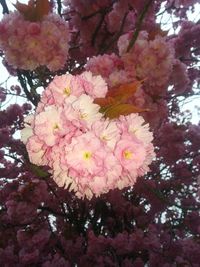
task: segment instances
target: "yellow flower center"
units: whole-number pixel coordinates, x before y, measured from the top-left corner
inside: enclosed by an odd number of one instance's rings
[[[134,134],[139,130],[133,127],[130,127],[129,130],[129,131]]]
[[[92,157],[92,153],[88,151],[85,151],[83,154],[83,156],[84,160],[88,160]]]
[[[123,153],[124,158],[127,159],[131,159],[132,157],[132,152],[128,150],[125,150]]]
[[[36,48],[34,47],[38,46],[38,42],[36,40],[32,40],[29,44],[30,49],[31,48]]]
[[[109,136],[104,135],[100,138],[104,141],[108,141],[112,138],[107,137]]]
[[[69,86],[65,88],[64,91],[64,95],[69,96],[71,93],[70,87]]]
[[[59,129],[59,126],[56,122],[53,127],[54,130]]]
[[[86,119],[88,115],[86,114],[88,113],[81,113],[80,116],[81,119]]]

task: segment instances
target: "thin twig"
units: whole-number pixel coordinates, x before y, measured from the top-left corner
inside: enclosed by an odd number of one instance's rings
[[[45,181],[48,187],[56,198],[57,198],[59,204],[63,214],[64,214],[66,220],[68,218],[69,219],[65,210],[65,208],[63,202],[61,201],[60,200],[57,194],[53,188],[48,182],[46,179]]]
[[[145,6],[138,19],[136,23],[136,29],[133,35],[132,39],[131,39],[127,49],[127,52],[129,52],[131,48],[132,48],[136,41],[140,31],[142,24],[144,18],[150,6],[153,1],[154,0],[150,0]]]
[[[20,71],[17,71],[19,81],[23,89],[25,94],[26,94],[28,100],[35,106],[37,106],[38,102],[38,100],[34,98],[28,89],[26,85],[26,82]]]
[[[93,47],[95,44],[96,39],[99,31],[103,23],[106,13],[102,13],[104,14],[101,14],[101,17],[97,26],[95,29],[94,34],[93,32],[91,43]]]
[[[102,9],[95,11],[95,12],[90,14],[86,16],[81,17],[82,20],[87,20],[93,17],[102,12],[103,9]]]
[[[128,15],[128,13],[127,11],[124,15],[124,16],[122,20],[119,31],[117,32],[107,46],[103,48],[100,52],[102,54],[106,52],[115,41],[117,41],[121,34],[122,34],[123,30],[127,15]]]

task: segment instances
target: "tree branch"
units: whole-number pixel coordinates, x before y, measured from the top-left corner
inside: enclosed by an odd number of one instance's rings
[[[57,0],[57,10],[58,14],[62,17],[61,11],[62,9],[61,0]]]
[[[150,6],[153,1],[154,0],[149,0],[147,4],[145,6],[143,10],[138,18],[137,22],[136,23],[136,29],[133,35],[131,40],[130,41],[129,45],[127,49],[127,52],[129,52],[131,48],[132,48],[136,41],[140,31],[142,24],[143,21],[146,14],[147,13]]]
[[[105,17],[106,13],[104,15],[104,12],[101,16],[101,17],[97,26],[92,36],[92,38],[91,43],[93,47],[95,44],[96,39],[99,31],[101,27]]]
[[[2,5],[3,10],[3,14],[9,14],[9,9],[8,8],[5,0],[0,0],[0,4]]]
[[[119,31],[117,32],[116,33],[112,39],[107,46],[106,46],[99,52],[102,54],[106,52],[115,41],[117,41],[121,34],[122,34],[123,30],[127,15],[128,15],[128,13],[127,11],[124,15],[124,16],[121,23]]]
[[[22,75],[22,74],[18,69],[17,73],[19,81],[23,89],[25,94],[26,94],[28,100],[35,106],[37,106],[38,102],[38,99],[34,98],[34,97],[28,89],[26,85],[26,81]]]

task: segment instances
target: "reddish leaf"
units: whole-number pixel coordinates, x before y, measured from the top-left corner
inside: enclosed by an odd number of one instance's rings
[[[106,98],[109,97],[115,98],[115,100],[117,100],[121,102],[121,103],[126,101],[131,97],[132,97],[137,90],[141,87],[141,81],[136,81],[134,82],[133,82],[121,85],[117,87],[112,87],[114,88],[110,89],[106,96]]]
[[[50,9],[50,4],[48,0],[36,0],[36,2],[32,1],[29,1],[28,5],[20,3],[19,1],[14,5],[19,12],[23,15],[26,20],[33,21],[38,21],[42,19],[44,15],[46,15],[49,13]]]
[[[26,20],[28,20],[33,21],[35,16],[34,7],[34,3],[29,1],[28,5],[20,3],[18,0],[16,4],[14,4],[14,5],[17,10],[23,15]]]
[[[168,31],[164,31],[161,29],[159,24],[155,24],[157,25],[149,32],[148,37],[149,40],[154,40],[157,34],[158,35],[159,35],[163,37],[167,35],[168,33]]]
[[[147,111],[147,109],[142,109],[133,105],[129,104],[126,103],[127,100],[134,95],[134,94],[141,85],[142,81],[137,81],[130,83],[121,85],[117,87],[112,88],[107,94],[105,98],[97,98],[93,101],[101,107],[100,112],[104,113],[105,117],[107,117],[111,119],[114,118],[118,117],[121,115],[127,115],[131,113],[137,113]]]
[[[17,0],[16,4],[13,4],[18,11],[23,14],[28,12],[29,8],[30,10],[30,5],[23,4],[18,1]],[[33,8],[33,3],[32,6]]]
[[[143,109],[130,104],[117,104],[108,108],[105,112],[105,117],[107,117],[111,119],[119,117],[121,115],[128,115],[132,113],[138,113],[146,111],[148,111],[148,109]]]
[[[40,20],[43,16],[47,15],[50,11],[50,4],[48,0],[36,0],[36,5],[35,9],[37,16],[38,20]]]
[[[108,98],[96,98],[94,101],[94,103],[99,105],[101,107],[107,107],[112,105],[116,103],[114,102],[116,102],[114,98],[110,97],[106,97]]]

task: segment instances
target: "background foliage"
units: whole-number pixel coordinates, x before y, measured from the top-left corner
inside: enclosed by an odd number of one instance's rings
[[[124,1],[98,0],[93,1],[87,0],[58,1],[51,1],[51,9],[69,23],[71,35],[68,58],[63,69],[52,72],[43,65],[32,71],[13,68],[5,59],[4,52],[1,51],[2,60],[10,75],[18,78],[19,84],[8,87],[1,85],[0,96],[1,103],[0,120],[0,259],[0,266],[41,266],[45,267],[78,266],[136,266],[162,266],[167,267],[174,266],[199,266],[200,236],[199,198],[200,144],[200,125],[191,123],[191,112],[181,112],[181,105],[192,98],[199,96],[200,20],[190,21],[188,16],[199,7],[198,1],[170,0],[166,1],[128,0]],[[23,121],[25,116],[33,111],[40,98],[40,90],[48,85],[55,75],[66,73],[78,74],[85,70],[87,59],[96,56],[113,53],[118,54],[117,42],[122,33],[131,32],[130,49],[136,45],[140,32],[146,30],[154,40],[156,34],[164,35],[168,44],[174,49],[176,62],[170,74],[166,72],[167,82],[161,87],[144,85],[146,103],[151,106],[150,111],[143,114],[145,120],[149,122],[154,135],[154,144],[157,157],[150,167],[151,171],[139,178],[134,186],[119,190],[114,190],[97,198],[93,197],[90,201],[78,199],[73,193],[58,187],[45,169],[34,165],[29,162],[25,147],[18,138],[20,129],[24,128]],[[11,94],[23,99],[22,104],[7,103]],[[9,12],[5,1],[0,0],[4,14]]]

